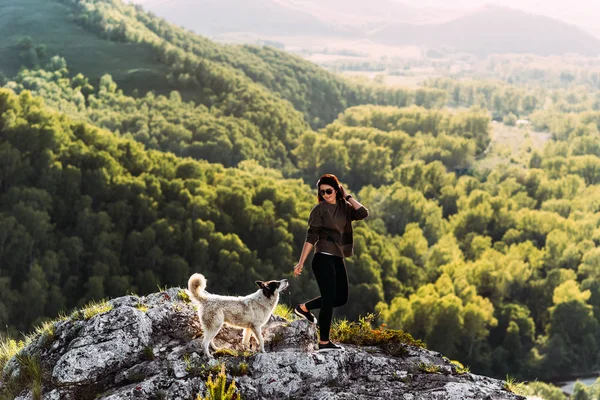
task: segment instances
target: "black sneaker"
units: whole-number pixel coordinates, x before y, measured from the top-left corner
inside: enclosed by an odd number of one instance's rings
[[[318,351],[323,351],[340,350],[344,350],[344,348],[335,344],[330,341],[329,343],[323,344],[319,343],[318,346]]]
[[[314,323],[315,323],[315,317],[310,311],[306,312],[301,309],[299,304],[294,309],[295,314],[308,320],[309,322]]]

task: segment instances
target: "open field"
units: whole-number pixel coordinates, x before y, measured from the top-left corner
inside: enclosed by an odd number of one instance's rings
[[[545,144],[550,138],[551,134],[547,132],[537,132],[528,127],[513,127],[494,121],[492,124],[492,139],[490,144],[484,157],[476,161],[475,168],[481,170],[488,169],[492,169],[502,164],[506,164],[519,165],[524,167],[528,167],[531,155],[534,150],[542,151]]]

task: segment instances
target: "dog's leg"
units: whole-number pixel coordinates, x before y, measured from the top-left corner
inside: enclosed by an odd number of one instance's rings
[[[242,344],[244,349],[249,348],[250,348],[251,331],[249,328],[245,328],[243,332],[243,339]]]
[[[204,333],[204,337],[202,342],[202,346],[205,353],[209,358],[213,357],[210,353],[209,349],[209,345],[213,345],[212,341],[217,334],[221,328],[224,322],[223,316],[208,315],[210,318],[204,319],[205,315],[203,315],[203,325],[205,326]]]
[[[259,344],[259,351],[263,353],[265,353],[263,336],[262,335],[261,326],[256,326],[256,325],[252,327],[252,331],[257,339]]]
[[[221,348],[218,348],[215,344],[214,340],[215,339],[211,340],[210,345],[210,349],[211,347],[213,351],[217,351]]]
[[[222,324],[214,328],[214,330],[211,329],[210,331],[205,331],[205,336],[202,343],[202,346],[204,350],[206,355],[210,358],[214,357],[213,356],[209,351],[209,346],[214,350],[220,350],[214,345],[213,340],[214,338],[221,328]]]
[[[204,333],[204,337],[202,343],[202,347],[204,352],[207,356],[209,358],[213,358],[213,357],[209,350],[209,346],[212,342],[212,338],[216,335],[211,331],[205,330]]]

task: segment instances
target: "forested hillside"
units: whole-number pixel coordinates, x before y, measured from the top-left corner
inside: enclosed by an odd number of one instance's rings
[[[398,165],[401,159],[427,159],[425,141],[432,135],[448,149],[446,164],[451,168],[467,166],[471,158],[488,144],[488,112],[474,110],[453,115],[447,111],[431,110],[416,106],[405,108],[405,112],[396,113],[393,107],[379,109],[369,106],[350,108],[343,115],[343,120],[365,119],[361,124],[370,124],[367,120],[383,118],[381,130],[403,129],[407,131],[398,138],[386,139],[386,147],[371,146],[363,139],[373,139],[364,135],[352,158],[352,166],[348,165],[349,153],[343,141],[330,141],[321,149],[306,143],[315,134],[308,127],[294,140],[274,136],[268,128],[261,129],[245,119],[223,114],[218,110],[183,100],[178,92],[174,91],[167,96],[148,93],[143,97],[126,96],[109,75],[104,75],[96,88],[81,74],[70,77],[65,60],[55,55],[44,69],[24,70],[6,85],[17,93],[28,90],[45,98],[47,105],[78,120],[88,121],[96,125],[133,138],[148,147],[234,167],[242,160],[253,160],[264,166],[277,168],[284,161],[289,163],[283,173],[298,174],[311,179],[317,179],[321,168],[331,168],[341,174],[349,172],[359,174],[361,170],[371,170],[368,164],[375,160],[361,155],[381,153],[384,169],[380,172],[385,174]],[[405,92],[420,99],[428,90]],[[309,152],[317,157],[307,167],[308,157],[299,152]],[[394,155],[395,161],[391,160],[391,154],[400,150],[400,146],[406,147],[403,151]],[[473,144],[460,138],[474,138]],[[423,150],[415,153],[411,150],[423,146]],[[446,133],[455,138],[446,140]],[[332,126],[327,131],[337,130]],[[462,132],[463,125],[468,132]]]
[[[261,128],[277,131],[285,129],[284,135],[299,128],[295,110],[284,99],[290,101],[312,126],[320,127],[331,121],[348,106],[369,103],[396,105],[416,104],[429,107],[443,104],[445,100],[443,91],[422,89],[426,95],[415,96],[402,89],[393,89],[380,86],[355,84],[344,81],[308,62],[278,50],[253,46],[223,46],[171,24],[144,11],[141,7],[123,3],[119,0],[94,1],[90,0],[25,0],[0,5],[0,50],[0,65],[8,76],[15,75],[21,62],[31,66],[44,66],[48,57],[59,53],[78,72],[83,73],[95,82],[105,73],[116,75],[114,80],[130,94],[135,88],[142,94],[151,89],[167,94],[172,89],[180,90],[183,98],[212,107],[218,107],[224,114],[247,119]],[[50,33],[37,27],[47,25],[57,26]],[[285,128],[277,125],[280,120],[288,121]]]
[[[457,359],[477,373],[534,379],[587,371],[599,367],[600,263],[600,206],[600,117],[596,94],[492,82],[437,79],[416,90],[350,83],[273,49],[216,45],[120,1],[45,2],[30,18],[57,18],[59,10],[69,10],[71,27],[106,55],[114,48],[148,52],[157,79],[125,78],[101,57],[76,60],[69,48],[38,33],[35,25],[13,23],[5,54],[16,54],[26,68],[18,70],[15,59],[0,58],[4,87],[0,92],[0,322],[12,337],[91,300],[154,291],[160,286],[183,286],[192,272],[205,273],[212,293],[243,294],[254,289],[255,279],[289,278],[293,286],[283,302],[294,304],[317,295],[317,287],[310,273],[291,278],[306,235],[308,214],[316,202],[315,179],[323,173],[336,173],[351,193],[371,210],[368,219],[354,223],[355,256],[347,259],[351,299],[338,315],[354,319],[379,310],[379,322],[408,332],[451,359]],[[474,159],[485,157],[492,143],[491,120],[513,123],[516,117],[527,118],[533,128],[551,133],[544,151],[529,151],[526,168],[511,162],[489,170],[475,168]],[[20,12],[20,3],[0,4],[0,18]]]

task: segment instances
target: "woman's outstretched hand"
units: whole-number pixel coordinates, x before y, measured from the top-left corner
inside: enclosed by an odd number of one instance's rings
[[[303,265],[299,263],[294,267],[294,274],[295,276],[299,276],[301,274],[303,267]]]

